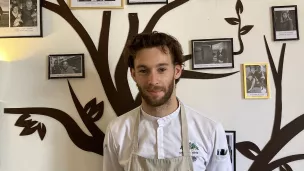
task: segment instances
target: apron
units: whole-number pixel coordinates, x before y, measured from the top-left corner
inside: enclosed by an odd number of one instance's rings
[[[183,155],[179,157],[167,159],[155,159],[145,158],[140,156],[136,154],[138,147],[138,130],[140,118],[140,109],[136,120],[134,130],[134,135],[132,145],[132,150],[130,159],[128,165],[128,171],[193,171],[193,165],[189,147],[188,126],[186,118],[185,110],[183,105],[181,103],[180,118],[181,116],[182,141]]]

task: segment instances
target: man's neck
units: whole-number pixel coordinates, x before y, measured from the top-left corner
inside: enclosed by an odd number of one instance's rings
[[[164,117],[174,112],[178,107],[179,106],[177,98],[175,96],[173,97],[172,97],[164,104],[160,106],[156,107],[151,106],[147,104],[146,104],[144,100],[142,102],[142,107],[145,112],[150,115],[157,117]]]

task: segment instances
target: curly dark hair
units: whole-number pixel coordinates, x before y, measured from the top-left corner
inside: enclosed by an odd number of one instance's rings
[[[126,55],[126,63],[127,61],[129,67],[134,69],[134,60],[136,56],[137,52],[145,48],[161,47],[163,53],[167,53],[168,49],[171,56],[172,62],[175,65],[179,65],[183,66],[183,53],[181,45],[176,38],[168,34],[155,31],[151,33],[144,33],[138,34],[128,41],[125,51]],[[180,79],[176,79],[176,84],[179,80]]]

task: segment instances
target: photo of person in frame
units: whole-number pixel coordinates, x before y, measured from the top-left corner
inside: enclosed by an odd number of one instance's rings
[[[289,31],[296,30],[294,23],[295,20],[293,19],[294,14],[294,10],[286,10],[282,11],[276,11],[275,14],[276,18],[275,19],[276,27],[276,31]]]
[[[267,82],[267,78],[266,65],[247,65],[246,68],[246,76],[245,80],[246,88],[246,93],[253,96],[267,96],[269,92],[268,91]]]

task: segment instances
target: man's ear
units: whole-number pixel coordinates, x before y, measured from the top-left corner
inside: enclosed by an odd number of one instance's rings
[[[182,73],[182,68],[183,70],[182,66],[177,64],[176,66],[175,64],[175,71],[174,78],[176,79],[180,78],[180,77]]]

